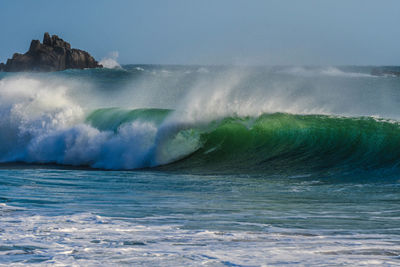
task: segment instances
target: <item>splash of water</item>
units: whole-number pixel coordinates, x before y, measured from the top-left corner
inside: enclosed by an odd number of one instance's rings
[[[121,69],[121,65],[119,64],[117,60],[119,56],[119,52],[117,51],[112,51],[114,52],[110,52],[106,57],[102,58],[99,64],[103,65],[104,68],[115,69]]]

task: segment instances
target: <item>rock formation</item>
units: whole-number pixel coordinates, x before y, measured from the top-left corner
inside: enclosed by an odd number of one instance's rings
[[[15,53],[11,59],[8,59],[6,64],[0,63],[0,70],[8,72],[31,71],[45,72],[54,71],[59,71],[67,69],[101,68],[103,67],[87,52],[77,49],[71,49],[71,45],[56,35],[51,36],[46,32],[43,39],[43,44],[38,40],[32,40],[29,51],[24,54]]]

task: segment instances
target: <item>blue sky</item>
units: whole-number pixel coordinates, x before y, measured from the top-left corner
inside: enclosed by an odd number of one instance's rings
[[[275,0],[147,0],[140,1],[130,0],[71,0],[67,1],[45,0],[0,0],[0,62],[3,62],[15,52],[24,52],[28,49],[31,39],[41,39],[45,31],[55,34],[70,42],[73,47],[87,50],[99,60],[113,51],[119,51],[119,63],[201,64],[308,65],[400,65],[400,0],[305,0],[301,1]]]

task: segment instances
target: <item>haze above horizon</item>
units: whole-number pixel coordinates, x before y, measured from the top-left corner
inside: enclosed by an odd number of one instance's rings
[[[116,51],[120,54],[118,61],[122,64],[206,64],[273,65],[400,65],[400,1],[392,0],[377,1],[367,0],[343,0],[329,1],[307,0],[303,1],[261,0],[246,1],[242,0],[195,1],[175,0],[164,1],[160,0],[138,1],[121,0],[113,1],[102,0],[96,1],[84,1],[70,0],[67,4],[58,1],[40,0],[35,1],[25,0],[16,1],[4,0],[0,2],[0,20],[3,27],[0,36],[0,62],[4,62],[16,52],[25,53],[32,39],[42,40],[44,31],[57,35],[71,43],[72,47],[86,50],[99,60]]]

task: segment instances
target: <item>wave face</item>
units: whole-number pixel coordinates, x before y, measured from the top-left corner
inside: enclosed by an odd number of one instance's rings
[[[170,168],[196,169],[200,171],[207,165],[207,170],[229,172],[237,172],[246,173],[250,172],[299,173],[306,173],[312,171],[351,171],[355,169],[370,170],[384,168],[397,168],[400,157],[400,129],[397,123],[371,118],[350,118],[319,115],[295,115],[279,113],[265,114],[255,118],[227,118],[223,120],[212,130],[201,134],[201,147],[193,154],[184,160],[171,165]]]
[[[202,124],[178,124],[165,126],[163,122],[172,111],[168,110],[145,109],[125,111],[117,109],[102,109],[93,112],[87,119],[88,123],[100,130],[112,130],[118,137],[125,128],[124,124],[133,125],[140,121],[154,125],[154,131],[146,137],[151,136],[151,145],[147,146],[147,160],[142,167],[146,167],[167,164],[163,169],[174,170],[185,170],[199,172],[230,172],[234,173],[263,172],[273,172],[277,173],[288,172],[332,171],[336,170],[349,171],[356,169],[370,170],[384,168],[396,168],[400,161],[400,125],[396,122],[367,117],[351,118],[320,115],[295,115],[282,113],[266,114],[256,117],[230,117]]]
[[[69,71],[52,74],[0,74],[0,161],[4,163],[17,162],[48,164],[58,164],[108,169],[132,169],[154,167],[164,170],[203,173],[254,173],[299,174],[383,170],[397,170],[400,157],[400,130],[398,120],[397,102],[400,96],[396,89],[397,77],[374,77],[366,73],[330,68],[317,69],[287,68],[262,69],[257,68],[219,69],[208,67],[172,67],[165,69],[161,66],[129,66],[124,69]]]

